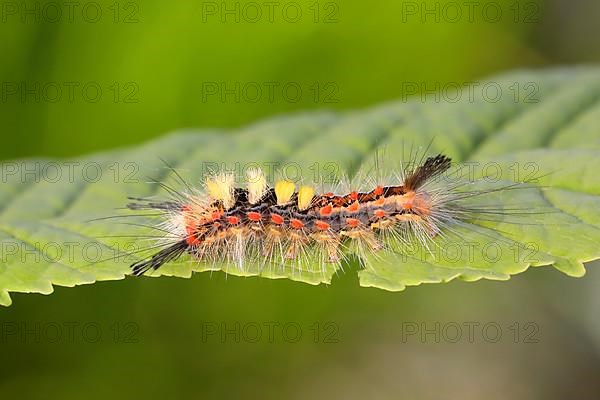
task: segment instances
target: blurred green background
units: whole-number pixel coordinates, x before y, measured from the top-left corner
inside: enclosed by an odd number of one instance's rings
[[[331,287],[312,287],[297,283],[199,274],[190,279],[129,279],[74,288],[57,288],[52,296],[13,294],[14,305],[1,311],[0,392],[3,396],[76,398],[137,397],[192,397],[303,398],[310,397],[379,398],[549,399],[600,398],[600,323],[598,319],[600,271],[594,264],[582,280],[572,280],[549,268],[530,271],[507,282],[453,283],[412,288],[399,294],[359,287],[353,270],[338,277]],[[447,83],[464,83],[509,69],[600,62],[600,3],[594,0],[476,1],[471,15],[465,2],[428,1],[330,2],[310,1],[280,2],[140,2],[1,2],[0,122],[3,138],[0,159],[27,157],[63,157],[139,143],[173,130],[194,127],[236,127],[271,115],[309,109],[352,109],[402,97],[405,82],[423,83],[428,90]],[[468,322],[497,324],[503,329],[500,341],[491,344],[476,327],[473,344],[466,339]],[[266,337],[270,323],[298,325],[303,331],[298,341],[286,340],[275,326],[273,344]],[[441,323],[439,344],[433,335],[403,337],[410,328],[434,327]],[[462,327],[463,339],[453,344],[441,329],[454,321]],[[222,322],[231,329],[239,322],[240,342],[231,334],[222,339]],[[254,344],[247,340],[255,323],[262,328],[262,338]],[[64,336],[51,341],[56,324]],[[534,344],[524,340],[535,327]],[[68,326],[73,326],[73,337],[67,337]],[[209,327],[218,331],[204,338]],[[99,327],[102,336],[91,341]]]

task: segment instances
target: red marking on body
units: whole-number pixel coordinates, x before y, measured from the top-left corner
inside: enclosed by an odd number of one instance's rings
[[[346,223],[349,227],[353,228],[358,226],[359,224],[360,226],[360,220],[355,218],[346,218]]]
[[[196,230],[198,225],[200,225],[200,222],[196,215],[191,212],[191,207],[185,204],[182,208],[183,217],[185,229],[187,235],[186,240],[189,245],[196,245],[201,242],[195,237]]]
[[[333,208],[331,204],[327,204],[329,205],[322,207],[319,211],[320,215],[323,216],[328,216],[332,214]]]
[[[281,215],[275,214],[271,214],[271,221],[275,224],[280,225],[284,224],[284,219]]]
[[[350,199],[354,201],[356,201],[358,198],[358,192],[354,191],[352,191],[349,195]]]
[[[378,218],[382,218],[386,216],[386,212],[385,211],[381,209],[378,209],[374,211],[374,215]]]
[[[291,219],[290,222],[291,226],[295,229],[301,229],[304,227],[304,223],[301,220],[297,219]]]
[[[223,214],[223,212],[221,211],[213,211],[211,215],[212,220],[216,220],[220,219]]]
[[[405,210],[409,210],[412,209],[415,203],[415,199],[416,195],[414,191],[411,191],[401,196],[401,200],[400,200],[402,208]]]
[[[315,224],[315,227],[319,230],[326,230],[330,229],[330,224],[324,221],[318,220],[316,220],[314,224]]]
[[[330,198],[336,197],[335,196],[333,192],[328,192],[323,195],[324,196]]]
[[[193,234],[189,234],[186,239],[187,244],[191,246],[195,246],[200,244],[202,242]]]
[[[262,220],[262,216],[260,213],[256,212],[248,212],[246,215],[249,220],[254,222],[258,222]]]
[[[227,219],[228,223],[232,225],[237,225],[240,221],[239,217],[235,216],[228,216]]]
[[[195,230],[195,226],[191,225],[186,225],[185,229],[188,236],[192,236],[193,235],[194,235],[196,228]],[[188,244],[190,239],[188,238]]]
[[[351,204],[347,207],[346,206],[346,211],[353,213],[358,211],[360,206],[359,205],[359,204],[356,200],[355,202]]]
[[[377,196],[379,196],[383,195],[384,191],[384,188],[381,186],[377,186],[374,190],[374,194]]]

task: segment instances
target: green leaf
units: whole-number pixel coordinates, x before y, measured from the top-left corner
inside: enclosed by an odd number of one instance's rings
[[[196,184],[202,175],[216,163],[230,168],[254,163],[284,166],[288,175],[298,171],[309,181],[316,175],[340,177],[344,172],[351,174],[372,163],[376,149],[385,149],[388,170],[412,147],[426,147],[432,141],[430,153],[443,152],[457,161],[477,165],[477,175],[490,174],[483,168],[491,165],[499,171],[496,182],[480,181],[475,189],[500,186],[535,175],[540,177],[523,190],[507,190],[472,200],[475,205],[505,208],[509,214],[489,221],[478,221],[472,226],[461,226],[436,238],[429,252],[417,245],[400,252],[364,256],[367,267],[358,271],[361,285],[399,291],[410,285],[454,280],[505,279],[532,266],[552,265],[569,276],[584,275],[583,263],[600,258],[600,217],[596,211],[600,208],[600,157],[600,70],[591,66],[538,71],[519,71],[488,79],[457,94],[419,96],[363,110],[344,113],[320,111],[277,117],[234,131],[181,131],[133,148],[65,160],[20,160],[3,162],[0,192],[0,304],[10,305],[9,292],[51,293],[54,285],[69,286],[124,278],[136,256],[126,256],[144,243],[151,246],[153,242],[131,236],[156,234],[151,230],[127,224],[130,219],[89,220],[123,214],[127,196],[146,196],[160,193],[160,186],[148,183],[147,175],[173,186],[177,178],[162,160],[174,166],[188,182]],[[312,284],[329,283],[337,272],[333,266],[320,271],[309,263],[300,271],[287,268],[259,271],[255,266],[242,271],[231,265],[200,265],[187,258],[159,269],[160,274],[187,277],[194,271],[220,269],[236,275],[259,275],[270,278],[287,278]],[[512,205],[544,211],[525,216],[509,215]],[[478,88],[488,88],[486,96]]]

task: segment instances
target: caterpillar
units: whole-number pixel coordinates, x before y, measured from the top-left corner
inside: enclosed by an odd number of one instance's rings
[[[199,262],[231,264],[241,270],[252,264],[258,264],[262,268],[287,265],[299,269],[306,266],[308,259],[319,270],[332,263],[340,266],[353,253],[393,251],[386,245],[388,236],[408,245],[415,240],[426,246],[432,239],[455,225],[476,217],[477,210],[465,207],[462,200],[491,191],[463,192],[455,190],[459,185],[434,187],[438,178],[451,168],[452,160],[444,154],[437,154],[405,168],[389,184],[377,183],[368,188],[341,193],[330,192],[318,193],[313,186],[296,184],[283,178],[270,187],[263,172],[258,167],[246,170],[246,183],[244,187],[236,187],[234,173],[222,172],[209,174],[200,190],[187,186],[187,191],[179,192],[169,188],[171,198],[163,201],[147,198],[130,197],[131,202],[126,207],[131,210],[156,210],[162,219],[157,229],[165,233],[159,242],[157,252],[131,265],[132,273],[137,276],[153,271],[187,253]],[[512,184],[500,190],[512,188]]]

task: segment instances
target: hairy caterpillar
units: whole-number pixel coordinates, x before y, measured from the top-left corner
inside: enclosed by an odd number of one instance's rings
[[[401,170],[391,184],[376,183],[369,187],[340,194],[332,192],[316,193],[312,186],[296,186],[292,181],[280,180],[271,187],[260,169],[252,168],[247,171],[245,187],[235,187],[233,174],[222,172],[208,176],[201,190],[190,188],[185,192],[178,192],[168,188],[172,198],[165,201],[137,198],[126,206],[132,210],[157,210],[163,218],[158,230],[166,233],[159,243],[160,250],[150,256],[131,265],[133,275],[141,275],[187,253],[200,262],[231,264],[242,271],[249,264],[257,264],[262,268],[289,265],[293,268],[305,267],[308,259],[320,270],[328,263],[341,264],[349,254],[386,251],[386,237],[391,237],[409,245],[414,240],[426,246],[436,236],[474,217],[478,210],[464,207],[461,200],[492,191],[467,192],[455,191],[457,186],[433,187],[432,183],[451,167],[451,159],[441,153]]]

